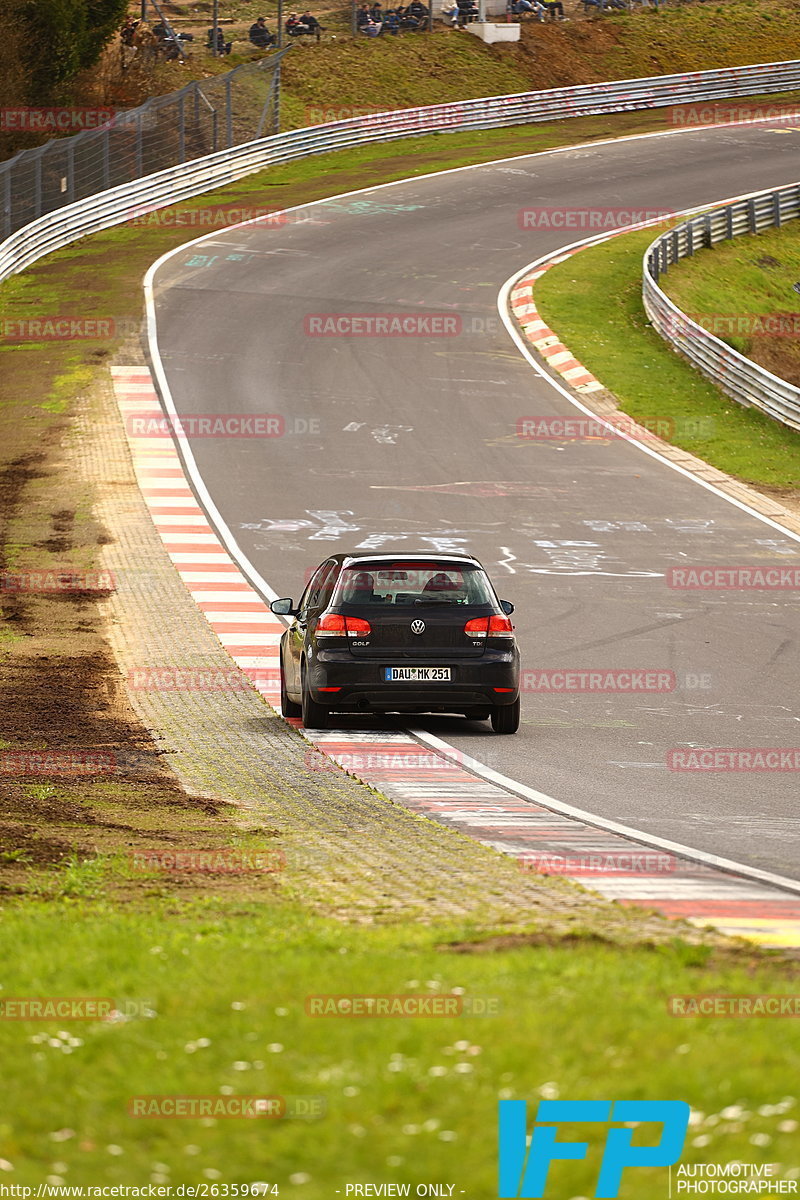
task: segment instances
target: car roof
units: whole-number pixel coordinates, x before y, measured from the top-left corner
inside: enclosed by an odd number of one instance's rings
[[[404,551],[390,554],[369,552],[347,555],[338,555],[334,556],[346,566],[356,563],[367,561],[374,563],[422,560],[441,564],[469,563],[481,566],[480,562],[472,555],[465,553],[434,553],[424,550],[414,552]]]

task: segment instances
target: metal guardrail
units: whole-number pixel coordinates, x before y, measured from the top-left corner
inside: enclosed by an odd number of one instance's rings
[[[193,81],[178,91],[151,99],[137,108],[119,111],[108,123],[72,136],[54,139],[38,147],[22,151],[0,165],[0,233],[5,238],[42,215],[139,178],[279,130],[279,70],[284,51],[201,81]]]
[[[144,210],[165,207],[232,182],[269,166],[336,150],[419,135],[486,129],[566,118],[702,102],[800,89],[800,60],[571,87],[488,98],[383,113],[280,133],[193,160],[68,204],[25,225],[0,244],[0,281],[28,266],[37,259],[88,234],[123,223]]]
[[[703,248],[708,248],[737,236],[779,226],[785,222],[800,217],[800,184],[760,194],[694,217],[663,234],[650,245],[644,255],[643,272],[643,303],[650,321],[659,334],[707,377],[741,405],[756,408],[800,433],[800,389],[754,363],[679,309],[660,287],[658,281],[671,265]],[[724,315],[720,314],[717,322],[724,324]]]

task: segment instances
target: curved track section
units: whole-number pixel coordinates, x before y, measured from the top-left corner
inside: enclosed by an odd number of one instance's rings
[[[763,126],[631,139],[489,164],[380,188],[300,209],[284,228],[237,227],[168,256],[154,272],[158,351],[178,413],[281,413],[288,432],[281,439],[193,439],[191,449],[208,496],[254,570],[279,594],[298,594],[307,569],[334,549],[391,546],[469,549],[483,560],[516,610],[525,667],[674,671],[678,687],[667,695],[525,693],[522,732],[514,739],[496,739],[482,726],[431,717],[424,730],[525,786],[650,835],[798,879],[797,772],[675,772],[666,765],[670,749],[698,747],[790,747],[798,745],[797,662],[800,604],[797,592],[680,592],[666,586],[669,568],[693,564],[737,566],[797,563],[800,547],[793,538],[627,442],[532,441],[515,436],[522,417],[575,415],[574,406],[520,356],[495,314],[498,289],[525,262],[574,240],[575,232],[520,230],[520,209],[681,209],[792,181],[797,174],[797,136]],[[463,332],[453,337],[338,337],[309,335],[309,316],[317,314],[458,314]]]

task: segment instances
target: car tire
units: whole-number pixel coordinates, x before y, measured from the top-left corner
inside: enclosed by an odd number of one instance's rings
[[[308,729],[329,729],[330,717],[329,710],[324,706],[314,701],[310,694],[304,670],[303,668],[301,693],[302,697],[301,715],[304,727]]]
[[[281,661],[280,668],[280,701],[282,714],[284,717],[299,718],[302,716],[302,706],[289,699],[286,689],[283,665]]]
[[[513,734],[517,732],[520,724],[520,697],[512,705],[492,706],[491,722],[494,732],[498,734]]]

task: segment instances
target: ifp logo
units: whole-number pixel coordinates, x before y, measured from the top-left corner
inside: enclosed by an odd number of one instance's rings
[[[526,1101],[504,1100],[499,1102],[499,1179],[498,1196],[503,1200],[539,1198],[544,1196],[551,1162],[563,1160],[579,1160],[586,1157],[589,1142],[557,1141],[558,1125],[566,1123],[582,1122],[607,1125],[613,1121],[661,1124],[660,1139],[654,1144],[632,1146],[634,1130],[628,1127],[607,1129],[602,1162],[594,1195],[598,1198],[612,1198],[618,1195],[623,1172],[627,1167],[665,1167],[677,1162],[683,1150],[691,1107],[684,1101],[575,1101],[543,1100],[539,1104],[529,1147],[527,1142]]]

